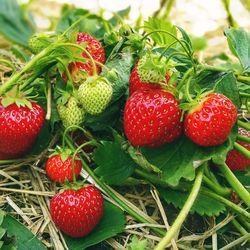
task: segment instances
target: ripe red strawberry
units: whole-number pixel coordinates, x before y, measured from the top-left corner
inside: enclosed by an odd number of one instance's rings
[[[101,219],[103,214],[103,200],[102,196],[100,192],[96,187],[92,185],[87,186],[83,187],[76,191],[69,189],[61,193],[56,194],[52,199],[50,203],[50,211],[52,219],[57,227],[67,235],[76,238],[82,237],[90,233],[94,229]]]
[[[140,90],[160,89],[162,89],[162,86],[158,83],[153,83],[141,81],[140,77],[138,73],[138,64],[136,64],[136,65],[133,69],[130,76],[129,83],[129,93],[130,95],[134,93],[135,91]],[[165,76],[165,84],[167,85],[170,79],[170,76],[168,72],[167,72]]]
[[[41,106],[34,102],[29,102],[28,106],[23,105],[18,106],[15,102],[7,105],[3,105],[4,103],[3,97],[0,101],[0,159],[7,159],[16,158],[21,156],[25,154],[31,149],[35,142],[44,123],[44,111]],[[27,99],[25,103],[28,103]]]
[[[190,110],[185,118],[184,123],[185,134],[195,143],[201,146],[207,147],[210,146],[216,146],[221,144],[226,141],[235,122],[237,117],[237,111],[235,106],[232,101],[222,94],[216,93],[211,93],[201,100],[201,101],[197,106]]]
[[[138,90],[131,95],[127,101],[125,106],[124,113],[124,130],[127,137],[130,143],[134,146],[143,146],[154,147],[159,146],[163,144],[171,142],[180,136],[181,132],[181,111],[178,106],[178,102],[174,96],[170,93],[166,91],[162,90]]]
[[[234,171],[237,170],[242,170],[246,168],[250,165],[250,159],[249,159],[236,150],[234,149],[227,154],[227,156],[226,163],[230,169]],[[239,127],[238,134],[241,135],[249,137],[250,137],[250,132],[244,129],[240,128]],[[238,141],[236,142],[250,151],[250,144],[246,142],[236,140]]]
[[[95,38],[88,34],[83,32],[79,32],[77,38],[77,42],[78,44],[85,43],[87,44],[86,49],[90,54],[94,60],[99,62],[103,64],[105,63],[105,53],[103,48],[100,42]],[[82,71],[86,72],[89,76],[93,75],[93,68],[92,64],[89,60],[87,63],[78,62],[70,63],[69,66],[69,70],[71,73],[73,80],[77,81],[81,79],[81,76],[80,71]],[[82,54],[83,59],[84,58],[89,59],[86,53],[84,51]],[[101,73],[101,66],[97,65],[97,73]],[[67,77],[64,74],[63,77],[66,80]]]
[[[62,149],[58,152],[50,156],[46,163],[46,173],[49,178],[56,182],[62,183],[66,181],[72,182],[73,180],[73,157],[72,159],[73,153],[68,149]],[[78,160],[78,155],[77,155],[75,160],[74,161],[74,171],[76,179],[78,177],[80,173],[82,168],[82,164],[80,160]]]

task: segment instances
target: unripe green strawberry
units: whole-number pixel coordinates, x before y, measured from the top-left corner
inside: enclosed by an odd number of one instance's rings
[[[155,83],[159,83],[163,81],[164,82],[165,81],[165,77],[167,70],[167,64],[166,59],[167,58],[163,57],[159,60],[160,55],[158,54],[149,54],[145,55],[139,60],[137,69],[140,79],[142,82]]]
[[[83,107],[89,114],[96,115],[102,113],[109,103],[111,99],[113,91],[111,85],[108,81],[108,80],[102,77],[89,77],[85,82],[80,85],[78,92],[79,100],[81,103]]]
[[[65,128],[67,128],[74,125],[78,126],[83,122],[85,113],[84,111],[79,104],[78,100],[75,97],[71,96],[68,101],[65,105],[61,104],[57,107],[59,115],[62,121]],[[75,130],[73,127],[72,130]]]
[[[54,41],[56,36],[47,34],[45,33],[34,33],[29,39],[28,44],[31,51],[35,54],[37,54],[47,47]]]

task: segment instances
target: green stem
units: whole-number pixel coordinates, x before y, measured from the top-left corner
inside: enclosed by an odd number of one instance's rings
[[[231,222],[233,225],[237,230],[239,232],[243,235],[246,235],[248,233],[244,227],[235,219],[235,218],[231,220]]]
[[[237,218],[241,223],[242,224],[243,224],[246,229],[247,227],[248,232],[250,229],[250,223],[244,219],[246,218],[240,215],[238,215]]]
[[[250,233],[247,233],[247,234],[241,237],[225,246],[219,249],[222,250],[228,250],[233,249],[233,247],[241,243],[242,242],[246,241],[244,240],[249,240],[250,238]],[[239,247],[238,249],[240,249]]]
[[[159,59],[159,61],[160,61],[168,49],[172,46],[178,42],[176,41],[172,42],[171,44],[164,48],[165,47],[161,47],[165,49],[161,52]]]
[[[203,181],[207,186],[218,194],[222,196],[229,197],[232,191],[232,190],[228,188],[224,187],[221,186],[212,181],[207,177],[204,174],[203,179]]]
[[[181,80],[177,86],[177,89],[178,91],[182,89],[182,88],[185,84],[186,79],[188,78],[190,74],[194,71],[194,68],[192,67],[188,69],[185,73]]]
[[[241,120],[237,120],[237,122],[238,126],[243,128],[247,130],[250,130],[250,124],[248,123],[242,122]]]
[[[219,195],[214,192],[212,192],[205,188],[201,188],[200,192],[222,203],[232,210],[236,212],[236,213],[248,218],[250,221],[250,214],[242,208],[234,203]],[[141,176],[151,182],[152,184],[161,186],[164,188],[169,187],[166,182],[163,181],[158,177],[150,173],[145,173],[147,172],[140,170],[142,169],[135,169],[135,173]],[[185,191],[190,189],[190,187],[189,185],[181,184],[182,191]],[[179,188],[178,188],[179,190],[181,189]]]
[[[250,94],[242,92],[239,92],[239,93],[241,97],[245,97],[250,98]]]
[[[250,213],[249,213],[244,209],[238,205],[219,195],[214,192],[212,192],[204,188],[199,192],[210,197],[222,203],[228,207],[228,208],[232,210],[238,214],[242,215],[243,216],[249,220],[250,220]]]
[[[53,48],[53,46],[51,47],[49,47],[41,51],[40,53],[33,57],[33,59],[26,64],[22,70],[14,74],[7,82],[0,86],[0,96],[1,96],[15,84],[20,79],[22,75],[30,69],[44,57],[50,53]]]
[[[193,187],[189,196],[182,209],[173,224],[169,229],[165,235],[157,245],[154,250],[162,250],[166,249],[168,245],[177,233],[181,227],[187,216],[195,201],[200,189],[202,181],[203,175],[203,166],[201,166],[198,171]]]
[[[168,0],[165,8],[165,12],[162,18],[164,19],[168,19],[169,17],[169,15],[175,2],[175,0]]]
[[[215,66],[204,64],[206,65],[199,65],[199,69],[203,70],[214,71],[221,72],[225,72],[230,71],[222,67]]]
[[[245,142],[250,143],[250,138],[246,136],[238,135],[237,138],[240,142],[241,141]]]
[[[234,148],[243,155],[247,158],[250,159],[250,151],[246,148],[240,145],[239,143],[235,142],[234,144]]]
[[[250,84],[250,77],[248,76],[244,76],[238,75],[237,78],[238,81],[248,84]]]
[[[147,38],[149,36],[154,33],[157,33],[161,32],[167,34],[176,40],[182,47],[186,53],[188,56],[189,54],[190,59],[192,57],[191,52],[192,51],[188,51],[186,47],[184,45],[180,39],[179,39],[174,35],[170,32],[164,30],[158,29],[160,30],[155,30],[146,34],[142,39],[143,40]],[[183,41],[184,43],[186,42],[184,41]]]
[[[221,165],[220,164],[219,168],[221,172],[222,172],[224,176],[227,180],[228,182],[235,191],[239,196],[247,205],[249,208],[250,206],[250,195],[249,193],[244,187],[241,183],[235,176],[225,163]]]
[[[96,177],[94,173],[89,167],[81,156],[80,156],[83,166],[85,170],[93,179],[98,186],[105,192],[121,207],[129,214],[135,218],[137,220],[142,223],[150,223],[149,221],[137,213],[131,208],[116,196],[109,187]],[[155,232],[157,235],[162,236],[164,235],[164,231],[162,229],[156,228],[152,228],[151,230]],[[66,136],[65,140],[69,147],[73,150],[75,150],[74,146],[71,140],[67,137]]]
[[[185,95],[187,99],[188,102],[191,103],[194,101],[190,94],[189,90],[190,88],[190,84],[192,79],[190,76],[190,79],[189,77],[185,86]]]
[[[61,59],[57,57],[56,59],[63,67],[66,73],[66,75],[70,83],[73,84],[73,81],[70,73],[68,67],[67,68],[63,61],[62,59],[61,61]]]

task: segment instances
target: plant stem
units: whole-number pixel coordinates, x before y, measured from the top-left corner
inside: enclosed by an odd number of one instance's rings
[[[201,188],[200,192],[226,205],[227,207],[236,212],[236,213],[248,218],[250,221],[250,214],[242,208],[239,206],[230,201],[223,197],[205,188]],[[135,169],[135,173],[141,176],[149,181],[153,184],[158,185],[164,187],[164,188],[169,187],[166,182],[163,181],[158,177],[150,173],[145,173],[147,172],[140,170],[142,169]],[[185,191],[190,189],[190,185],[184,183],[180,185],[182,189],[182,191]],[[177,189],[181,190],[180,188]]]
[[[85,170],[93,179],[98,186],[104,191],[121,207],[129,214],[135,218],[137,220],[143,223],[149,223],[149,221],[137,213],[115,195],[109,187],[96,177],[92,170],[89,167],[81,156],[80,156],[83,166]],[[155,232],[157,235],[162,236],[164,235],[164,231],[162,229],[156,228],[152,228],[151,230]],[[75,150],[75,148],[71,140],[67,137],[65,137],[65,140],[69,147],[73,150]]]
[[[229,208],[238,214],[239,214],[245,217],[249,220],[250,220],[250,213],[249,213],[244,209],[238,205],[237,205],[234,203],[219,195],[204,188],[202,188],[200,192],[201,193],[215,199],[216,200],[224,204]]]
[[[180,229],[188,214],[193,205],[194,202],[199,192],[201,186],[203,174],[203,167],[205,166],[201,166],[198,170],[198,171],[193,187],[189,196],[182,209],[173,224],[169,229],[166,234],[157,245],[154,250],[165,250],[168,245],[179,230]]]
[[[189,91],[191,80],[192,79],[190,76],[190,79],[189,77],[185,86],[185,94],[188,102],[191,103],[193,102],[193,100],[191,96]]]
[[[248,233],[244,227],[235,219],[235,218],[231,220],[231,222],[233,225],[238,231],[239,232],[243,235],[246,235]]]
[[[173,6],[175,2],[175,0],[168,0],[166,4],[165,11],[165,12],[162,18],[164,19],[168,19],[169,17],[169,15]]]
[[[246,97],[250,98],[250,94],[242,92],[239,92],[239,95],[242,97]]]
[[[249,76],[245,76],[239,75],[237,76],[237,80],[247,84],[250,84],[250,77]]]
[[[240,142],[241,141],[245,142],[250,143],[250,138],[246,136],[238,135],[237,138]]]
[[[234,148],[243,155],[249,159],[250,159],[250,151],[246,148],[240,145],[239,143],[235,142],[234,143]]]
[[[241,242],[245,242],[243,241],[250,239],[250,233],[247,233],[247,234],[239,238],[227,245],[219,249],[222,250],[226,250],[233,249],[233,247],[241,243]]]
[[[236,192],[243,201],[250,207],[250,194],[244,187],[241,183],[235,176],[225,163],[221,165],[220,164],[219,168],[221,172],[222,172],[224,176],[227,180],[228,182],[231,186]]]
[[[218,194],[226,197],[231,195],[232,190],[230,188],[224,187],[221,186],[212,181],[207,177],[204,174],[203,179],[203,181],[207,186],[213,190]]]
[[[181,90],[181,89],[185,84],[186,79],[188,78],[190,74],[194,71],[194,68],[192,67],[188,69],[185,73],[181,80],[177,86],[177,89],[178,91]]]
[[[0,86],[0,96],[1,96],[8,90],[12,87],[12,85],[16,84],[16,82],[20,79],[23,74],[24,73],[30,69],[38,62],[44,57],[50,53],[53,47],[48,47],[40,52],[40,53],[33,57],[33,59],[28,62],[21,71],[18,72],[13,75],[7,82]]]
[[[240,121],[242,120],[237,120],[237,122],[238,126],[243,128],[247,130],[250,130],[250,124]]]

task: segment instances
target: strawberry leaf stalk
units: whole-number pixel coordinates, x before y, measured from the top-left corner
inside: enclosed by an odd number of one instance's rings
[[[24,155],[30,151],[36,140],[43,126],[45,118],[45,114],[43,108],[35,102],[31,101],[26,98],[24,93],[18,93],[18,91],[14,90],[6,94],[6,96],[0,98],[0,155],[2,160],[7,159],[11,159],[19,157]]]

